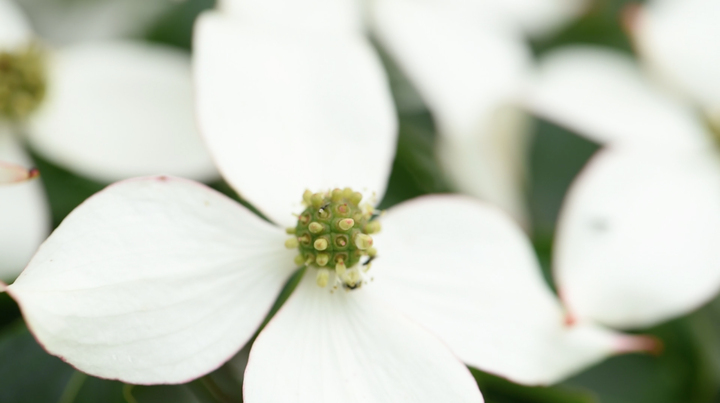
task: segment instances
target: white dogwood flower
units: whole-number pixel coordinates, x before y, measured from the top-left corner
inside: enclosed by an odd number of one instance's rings
[[[556,241],[555,270],[561,294],[575,317],[621,328],[649,326],[689,312],[712,298],[720,287],[720,159],[717,141],[720,131],[714,114],[718,107],[716,88],[720,80],[717,47],[712,43],[720,16],[720,8],[715,1],[692,0],[688,1],[655,1],[635,11],[629,27],[647,66],[661,75],[647,75],[631,58],[618,52],[595,47],[575,47],[556,51],[545,57],[531,103],[534,111],[608,146],[591,160],[572,187],[563,207]]]
[[[15,283],[5,288],[19,304],[30,329],[47,350],[89,374],[139,384],[186,382],[218,368],[253,337],[290,274],[304,265],[304,276],[286,303],[261,332],[252,347],[243,383],[247,402],[330,401],[386,402],[483,401],[464,363],[528,384],[553,383],[611,354],[645,348],[646,339],[614,333],[582,322],[568,328],[562,308],[545,283],[531,246],[521,230],[500,211],[463,196],[429,196],[398,205],[378,215],[373,204],[383,197],[394,153],[397,127],[382,67],[364,37],[354,34],[299,33],[249,25],[212,13],[200,18],[195,41],[199,120],[211,150],[228,182],[272,222],[264,221],[239,204],[195,182],[165,176],[128,180],[106,188],[75,209],[48,239]]]
[[[166,172],[201,180],[216,178],[216,171],[197,133],[193,117],[190,61],[188,56],[166,47],[127,41],[81,43],[57,49],[45,48],[32,31],[28,22],[16,5],[8,0],[0,0],[0,159],[25,165],[32,165],[22,148],[24,140],[46,158],[82,176],[105,182],[141,175]],[[39,189],[31,191],[23,190],[26,185],[3,189],[1,220],[11,220],[14,226],[1,225],[2,238],[16,238],[15,242],[0,242],[0,279],[12,279],[17,275],[50,227],[45,202],[30,199],[43,196],[38,182],[26,186]],[[20,239],[29,239],[26,247],[17,248]],[[45,225],[37,226],[36,222],[45,220]],[[27,231],[33,234],[18,235]]]

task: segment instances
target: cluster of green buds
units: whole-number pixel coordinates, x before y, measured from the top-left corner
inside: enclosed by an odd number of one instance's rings
[[[0,120],[22,120],[38,108],[45,96],[46,90],[46,75],[44,54],[38,46],[32,45],[12,52],[4,51],[0,52]]]
[[[328,284],[331,269],[335,271],[336,281],[348,289],[354,289],[362,284],[361,270],[365,273],[370,267],[370,262],[377,254],[371,235],[380,231],[380,225],[376,218],[375,209],[369,204],[361,204],[362,194],[346,187],[322,193],[313,193],[308,190],[303,194],[303,203],[307,208],[299,215],[296,227],[288,228],[287,233],[295,235],[286,241],[286,247],[300,250],[294,262],[299,266],[313,267],[317,270],[316,279],[319,286],[324,287]]]

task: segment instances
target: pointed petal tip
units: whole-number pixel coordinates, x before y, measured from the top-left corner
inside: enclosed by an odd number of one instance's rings
[[[40,176],[40,172],[38,168],[32,168],[28,170],[28,179],[32,179],[36,178]]]
[[[565,326],[570,327],[576,324],[578,320],[577,319],[572,313],[568,312],[566,312],[564,318],[564,324]]]
[[[662,354],[664,350],[664,343],[658,337],[651,335],[620,335],[617,339],[615,347],[615,352],[618,354],[633,353],[646,353],[654,356],[658,356]]]
[[[21,165],[15,164],[14,163],[0,162],[0,185],[15,184],[31,180],[39,176],[39,170],[36,168],[32,168],[28,169]]]

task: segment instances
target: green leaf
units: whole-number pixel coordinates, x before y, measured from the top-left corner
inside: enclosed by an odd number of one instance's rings
[[[664,343],[664,350],[660,355],[638,354],[629,354],[613,357],[568,380],[563,384],[592,390],[603,403],[712,403],[716,392],[717,381],[708,370],[706,353],[693,334],[689,318],[684,317],[642,332],[654,335]]]
[[[7,293],[0,293],[0,331],[2,331],[4,327],[9,325],[17,321],[20,317],[20,313],[18,305],[15,302]]]
[[[0,333],[0,403],[146,403],[231,403],[240,402],[242,390],[239,381],[228,378],[234,375],[221,369],[198,380],[184,385],[137,386],[124,384],[120,382],[96,378],[78,371],[58,358],[47,353],[36,341],[22,321],[17,321]],[[222,392],[218,395],[215,385],[220,385],[233,393]]]
[[[72,368],[57,358],[49,355],[37,344],[22,322],[17,322],[16,324],[5,329],[0,336],[0,402],[17,403],[60,402],[61,398],[74,372]]]
[[[397,149],[396,155],[393,165],[386,194],[379,207],[384,209],[412,198],[431,193],[444,193],[449,192],[450,188],[435,156],[435,130],[432,119],[427,112],[401,115]]]
[[[166,44],[189,50],[192,44],[192,35],[194,23],[197,17],[200,13],[213,7],[216,2],[212,0],[186,0],[179,3],[166,13],[148,32],[146,39],[152,41]]]
[[[448,192],[450,188],[446,182],[445,176],[440,167],[435,155],[435,128],[431,116],[427,113],[421,113],[410,115],[402,115],[400,122],[400,129],[398,142],[397,157],[398,162],[403,165],[415,182],[418,188],[428,193]]]
[[[165,385],[145,386],[125,385],[123,389],[123,395],[126,403],[162,403],[166,402],[179,403],[205,403],[205,401],[201,400],[194,394],[189,386],[185,385]]]
[[[642,3],[642,0],[595,0],[588,11],[583,16],[572,23],[557,35],[535,41],[533,45],[534,50],[538,55],[555,48],[571,44],[590,44],[614,48],[632,54],[632,45],[630,39],[625,33],[622,26],[622,13],[626,6],[634,4]]]

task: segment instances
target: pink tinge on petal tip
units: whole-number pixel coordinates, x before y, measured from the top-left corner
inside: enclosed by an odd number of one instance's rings
[[[0,162],[0,185],[5,184],[15,184],[33,179],[39,176],[39,170],[35,168],[28,169],[20,165],[4,162]]]
[[[642,10],[642,6],[638,3],[630,3],[623,7],[620,14],[621,25],[626,34],[632,39],[637,31],[641,16]]]
[[[564,325],[568,327],[574,326],[578,322],[578,318],[570,308],[568,303],[568,299],[566,298],[564,293],[562,289],[558,287],[557,294],[563,308],[564,316]],[[557,279],[554,280],[557,281]]]
[[[7,284],[6,284],[1,281],[0,282],[0,293],[5,292],[7,288]]]
[[[634,353],[647,353],[656,356],[660,355],[664,350],[664,343],[658,337],[651,335],[619,335],[616,340],[615,351],[617,354]]]
[[[637,335],[619,334],[616,339],[614,349],[615,354],[636,353],[647,353],[656,356],[660,355],[664,350],[664,342],[655,336],[649,335]],[[564,308],[564,325],[567,327],[573,327],[579,323],[579,319],[569,308],[561,290],[558,290],[559,299],[562,301]]]

